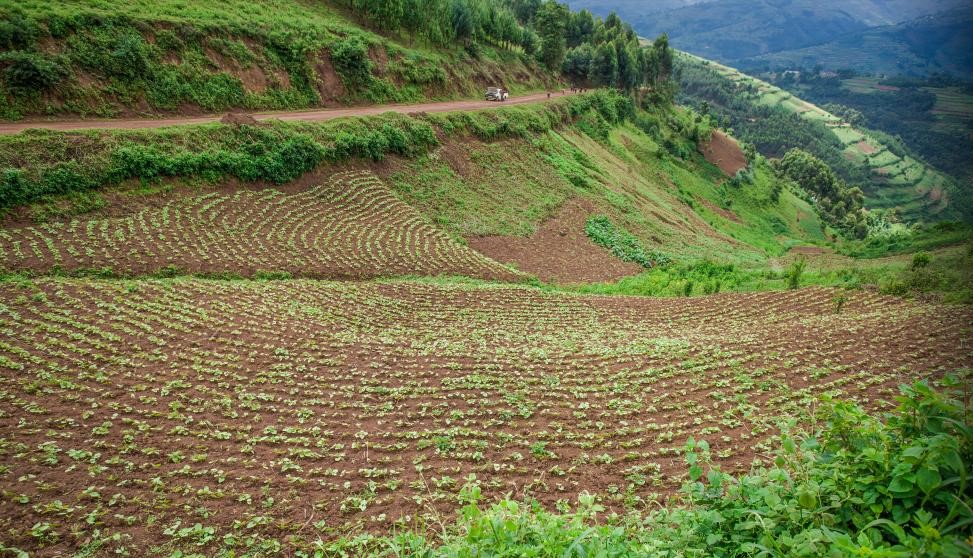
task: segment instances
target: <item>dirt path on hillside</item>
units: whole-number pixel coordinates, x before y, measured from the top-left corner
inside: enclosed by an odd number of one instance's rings
[[[360,107],[263,112],[250,114],[257,121],[270,120],[293,121],[324,121],[347,117],[376,115],[387,112],[396,112],[405,114],[423,112],[429,113],[478,110],[545,101],[549,98],[547,93],[538,93],[530,95],[509,98],[505,103],[475,100],[466,100],[424,103],[407,105],[383,105]],[[30,129],[42,129],[60,131],[95,129],[137,129],[158,128],[171,126],[213,123],[221,120],[225,113],[200,117],[174,117],[150,119],[122,119],[25,121],[0,124],[0,134],[5,135],[15,134]],[[569,93],[551,93],[551,99],[573,94]]]

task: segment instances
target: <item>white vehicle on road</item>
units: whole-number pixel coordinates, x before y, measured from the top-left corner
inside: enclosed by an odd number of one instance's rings
[[[505,101],[509,96],[509,92],[505,89],[498,87],[491,87],[487,88],[485,97],[487,101]]]

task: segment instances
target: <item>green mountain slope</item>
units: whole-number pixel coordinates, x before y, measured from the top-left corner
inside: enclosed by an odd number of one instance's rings
[[[947,73],[968,79],[973,78],[973,7],[967,6],[962,9],[947,11],[894,25],[868,29],[846,35],[823,44],[757,56],[735,62],[736,66],[747,69],[757,68],[784,69],[819,65],[832,70],[851,68],[864,73],[878,73],[890,75],[925,75],[933,73]]]
[[[0,166],[7,169],[5,188],[20,187],[26,191],[69,178],[78,190],[66,194],[49,193],[9,209],[6,221],[18,231],[5,234],[0,245],[9,260],[40,269],[105,267],[124,275],[158,271],[167,264],[163,257],[136,268],[134,260],[57,255],[39,261],[21,248],[29,238],[43,238],[60,245],[77,227],[116,228],[104,220],[149,210],[152,222],[163,218],[154,207],[178,195],[193,201],[180,211],[205,206],[208,192],[227,180],[244,182],[232,189],[307,188],[327,179],[336,163],[376,173],[406,202],[457,240],[483,236],[528,237],[571,200],[583,201],[589,216],[601,215],[634,237],[644,249],[684,263],[707,258],[754,264],[784,253],[789,246],[824,241],[823,229],[813,209],[793,192],[777,190],[773,174],[763,161],[752,162],[753,180],[744,188],[730,186],[721,172],[697,153],[695,140],[708,132],[686,112],[660,106],[649,111],[635,110],[630,99],[615,93],[567,96],[551,103],[474,112],[406,116],[396,114],[321,123],[272,122],[255,126],[217,124],[142,131],[52,132],[0,137]],[[257,201],[248,194],[218,202],[234,214],[245,214]],[[296,272],[291,264],[256,260],[238,270]],[[311,276],[330,276],[327,266],[307,269]],[[298,198],[275,197],[274,205],[296,205]],[[220,266],[212,262],[203,267],[208,274]],[[164,256],[186,262],[187,255]],[[347,210],[366,216],[358,207]],[[94,218],[98,224],[80,224]],[[253,166],[245,158],[257,157]]]
[[[700,3],[656,13],[653,8],[640,12],[638,2],[601,2],[601,11],[618,8],[621,15],[630,21],[646,37],[668,32],[674,46],[701,56],[729,63],[745,58],[825,43],[845,35],[877,26],[894,24],[964,5],[959,0],[930,0],[922,1],[898,0],[887,2],[872,0],[836,1],[787,0],[782,2],[766,0],[727,0]]]
[[[866,205],[873,208],[894,209],[908,220],[970,219],[970,193],[950,178],[893,145],[883,143],[879,137],[849,125],[836,116],[781,89],[731,68],[684,53],[679,59],[682,70],[682,89],[686,100],[700,107],[704,100],[716,114],[728,117],[734,129],[744,138],[769,155],[778,156],[791,147],[807,149],[826,161],[848,180],[861,185],[866,195]]]

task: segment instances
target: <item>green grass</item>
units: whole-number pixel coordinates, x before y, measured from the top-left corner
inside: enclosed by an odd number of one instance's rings
[[[383,36],[365,29],[327,1],[307,3],[297,0],[198,2],[127,0],[123,2],[93,1],[48,2],[0,0],[0,18],[19,13],[32,31],[31,41],[17,47],[33,54],[38,62],[60,69],[52,85],[30,87],[21,92],[2,79],[0,87],[0,118],[18,119],[30,116],[72,115],[112,117],[128,112],[145,113],[185,112],[189,106],[205,112],[221,112],[233,107],[249,110],[282,109],[341,104],[369,104],[480,96],[483,75],[494,76],[516,92],[545,88],[552,78],[520,51],[482,44],[475,58],[458,46],[435,48],[397,32]],[[347,61],[347,53],[360,53]]]
[[[811,259],[797,280],[798,286],[818,286],[857,289],[870,285],[878,287],[882,292],[899,296],[907,296],[934,292],[946,302],[973,304],[973,245],[966,245],[961,248],[943,251],[933,257],[925,267],[914,268],[909,257],[878,261],[841,260],[837,265]],[[753,292],[791,289],[789,278],[790,267],[779,265],[746,266],[702,260],[661,268],[657,268],[610,283],[601,283],[559,288],[589,294],[677,297],[706,295],[721,292]],[[916,238],[910,245],[911,250],[936,248],[944,242],[955,243],[961,236],[955,235],[947,239],[924,241]],[[965,238],[970,238],[968,229]]]
[[[865,139],[864,134],[850,127],[836,127],[832,129],[832,131],[844,145],[853,145]]]
[[[896,155],[887,149],[868,156],[869,165],[874,169],[878,169],[884,167],[898,163],[901,159]]]

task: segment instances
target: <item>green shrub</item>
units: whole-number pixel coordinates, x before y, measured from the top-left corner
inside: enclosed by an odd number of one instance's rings
[[[155,43],[158,48],[164,52],[181,52],[185,47],[184,41],[173,31],[169,29],[160,29],[155,32]]]
[[[335,70],[347,86],[355,88],[366,85],[372,77],[372,62],[368,55],[368,47],[360,37],[350,37],[338,41],[330,48],[331,59]]]
[[[800,287],[802,277],[808,261],[802,256],[792,262],[785,272],[786,285],[788,289],[796,289]]]
[[[45,91],[53,88],[61,82],[69,73],[57,58],[45,54],[15,51],[0,55],[0,63],[6,64],[3,73],[5,83],[12,92],[22,95],[37,91]]]
[[[4,20],[0,21],[0,49],[5,50],[9,50],[28,49],[34,45],[37,36],[39,32],[38,26],[30,19],[21,14],[13,14]]]
[[[187,96],[187,87],[174,69],[166,68],[156,73],[152,81],[147,85],[146,96],[148,101],[155,107],[161,109],[176,109]]]
[[[582,491],[574,510],[565,502],[559,503],[560,514],[548,511],[535,501],[504,500],[484,507],[480,482],[473,474],[467,477],[459,495],[458,521],[435,535],[407,530],[388,537],[356,537],[318,543],[323,555],[347,556],[564,557],[597,556],[624,558],[647,557],[884,557],[891,558],[930,557],[958,558],[971,555],[973,530],[969,469],[973,464],[973,430],[970,426],[968,401],[956,387],[962,382],[953,379],[946,391],[938,393],[922,382],[904,389],[898,409],[883,422],[854,404],[826,399],[819,412],[821,431],[806,434],[796,430],[793,422],[785,426],[770,466],[757,468],[745,475],[731,476],[711,464],[708,442],[689,439],[684,449],[689,478],[682,489],[681,502],[649,513],[599,516],[605,509],[594,495]]]
[[[107,69],[111,75],[130,80],[147,77],[151,63],[148,45],[140,35],[132,34],[126,34],[118,38],[113,48],[108,55],[108,65]]]
[[[927,267],[931,260],[931,256],[926,252],[919,252],[914,254],[911,265],[912,269],[916,270]]]
[[[0,177],[0,208],[7,208],[29,202],[33,199],[30,185],[25,172],[20,169],[6,168]]]
[[[215,74],[209,74],[193,80],[186,89],[190,99],[202,108],[211,111],[220,111],[230,107],[242,105],[245,98],[245,93],[242,80],[223,72]]]
[[[597,244],[612,251],[615,256],[624,261],[636,263],[646,268],[668,265],[672,261],[667,257],[657,253],[647,251],[635,237],[623,229],[617,228],[607,216],[593,216],[585,223],[585,231],[588,237]],[[689,290],[692,291],[692,284],[689,282]]]

